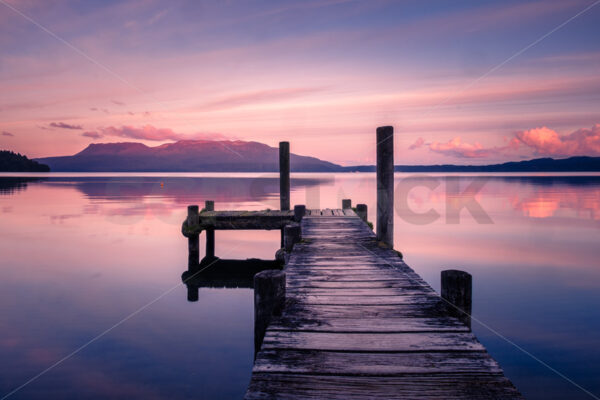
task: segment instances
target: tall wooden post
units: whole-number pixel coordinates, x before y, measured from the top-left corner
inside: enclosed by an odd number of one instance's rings
[[[266,270],[259,273],[254,276],[254,327],[255,355],[260,350],[264,337],[267,328],[273,315],[281,315],[285,304],[285,294],[286,282],[285,273],[280,270]]]
[[[342,209],[348,209],[352,208],[352,203],[351,199],[343,199],[342,202]]]
[[[290,147],[289,142],[279,142],[279,159],[280,181],[280,210],[290,210]]]
[[[215,259],[215,229],[206,229],[206,253],[205,260],[210,261]],[[205,203],[205,211],[214,211],[214,201],[208,199]]]
[[[366,223],[368,220],[368,209],[366,204],[357,204],[356,209],[356,214]]]
[[[197,233],[188,236],[188,269],[193,269],[197,267],[199,263],[199,258],[200,254],[199,249],[199,234]],[[191,227],[198,224],[198,213],[199,209],[198,205],[188,205],[187,225]]]
[[[441,296],[452,305],[448,307],[451,314],[455,316],[466,324],[470,329],[471,325],[472,299],[472,276],[466,272],[458,270],[445,270],[441,272]]]
[[[394,158],[393,153],[394,143],[392,126],[386,126],[382,127],[378,127],[376,132],[377,146],[377,173],[377,239],[393,248],[393,221],[394,199]]]

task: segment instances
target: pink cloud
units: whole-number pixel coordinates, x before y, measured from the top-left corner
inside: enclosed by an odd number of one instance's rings
[[[409,146],[409,150],[413,150],[422,147],[425,143],[424,139],[421,137],[419,137],[413,144]]]
[[[88,131],[81,134],[81,135],[85,137],[89,137],[94,139],[98,139],[104,136],[98,132],[94,131]]]
[[[502,154],[511,155],[516,155],[519,150],[524,150],[535,156],[554,156],[558,157],[581,156],[600,156],[600,124],[596,124],[589,129],[582,128],[566,135],[561,135],[556,131],[545,126],[518,132],[511,138],[506,138],[507,144],[503,146],[497,146],[485,147],[479,143],[470,144],[462,141],[460,137],[456,137],[445,143],[436,142],[426,143],[424,139],[420,137],[409,147],[410,151],[423,147],[440,154],[461,158],[485,158]]]
[[[460,137],[456,137],[446,143],[432,142],[429,146],[430,150],[437,153],[463,158],[485,158],[497,152],[497,149],[493,148],[484,148],[480,143],[471,144],[463,142]]]
[[[151,125],[146,125],[141,127],[126,126],[116,127],[111,126],[101,128],[95,131],[88,131],[83,133],[82,136],[98,139],[105,137],[116,137],[143,140],[156,141],[166,141],[171,140],[173,141],[195,139],[221,139],[226,138],[224,135],[216,133],[206,133],[184,134],[175,132],[171,129],[167,128],[157,128]]]
[[[600,155],[600,124],[596,124],[589,129],[583,128],[575,131],[567,135],[561,135],[552,129],[545,126],[524,131],[517,133],[513,141],[515,146],[522,144],[532,149],[536,155],[561,156],[590,155]]]
[[[2,131],[2,136],[14,137],[15,135],[7,131]]]

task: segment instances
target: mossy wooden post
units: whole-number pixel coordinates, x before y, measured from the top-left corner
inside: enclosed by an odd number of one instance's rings
[[[377,240],[382,242],[393,248],[393,222],[394,200],[394,160],[393,151],[394,147],[393,128],[392,126],[377,127],[376,135],[377,145],[376,144],[377,160],[376,174],[377,178]]]
[[[195,233],[188,236],[188,269],[192,269],[197,267],[199,263],[199,234]],[[199,224],[198,215],[199,209],[198,205],[188,205],[187,225],[190,227]]]
[[[342,209],[351,209],[352,207],[352,203],[351,199],[343,199],[342,202]]]
[[[272,316],[275,315],[281,315],[285,304],[285,295],[286,283],[285,272],[278,270],[266,270],[258,273],[254,277],[254,325],[255,355],[260,350],[265,333]]]
[[[290,147],[289,142],[279,142],[279,159],[280,181],[280,210],[290,210]]]
[[[210,261],[215,259],[215,229],[206,229],[206,253],[205,260]],[[205,211],[214,211],[214,201],[208,199],[205,203]]]
[[[470,328],[471,326],[472,298],[472,276],[466,272],[458,270],[445,270],[441,272],[441,292],[442,298],[452,304],[448,306],[450,313],[455,316],[463,322]]]
[[[356,208],[356,212],[357,216],[361,218],[365,223],[368,221],[368,209],[366,204],[357,204]]]
[[[284,231],[284,247],[286,252],[291,253],[293,246],[301,240],[301,229],[300,225],[296,224],[294,225],[289,225],[285,226]]]
[[[300,222],[304,216],[306,212],[306,206],[304,205],[295,205],[294,208],[294,219],[296,222]]]

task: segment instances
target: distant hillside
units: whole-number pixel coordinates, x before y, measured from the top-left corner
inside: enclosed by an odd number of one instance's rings
[[[0,150],[0,172],[48,172],[51,170],[47,165],[41,164],[33,160],[28,159],[27,157],[17,153],[11,152],[13,151]]]
[[[589,157],[581,156],[562,159],[542,158],[517,162],[509,162],[500,164],[484,165],[423,165],[419,166],[401,165],[395,165],[395,172],[591,172],[600,171],[600,157]],[[376,172],[376,166],[353,166],[351,167],[344,167],[344,171],[349,172]]]
[[[37,160],[47,164],[55,171],[90,172],[273,172],[279,171],[279,149],[257,142],[234,141],[185,140],[153,147],[138,143],[119,143],[91,144],[84,150],[72,156],[41,158]],[[298,172],[338,172],[344,170],[341,166],[312,157],[291,154],[290,159],[291,170]]]

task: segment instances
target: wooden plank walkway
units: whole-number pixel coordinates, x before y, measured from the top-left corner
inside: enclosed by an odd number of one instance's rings
[[[308,210],[302,221],[302,242],[295,245],[286,268],[286,307],[281,317],[276,317],[268,327],[261,349],[257,356],[245,399],[362,399],[366,398],[391,399],[516,399],[522,397],[465,324],[450,315],[436,292],[402,261],[395,250],[379,246],[374,234],[353,210]]]

